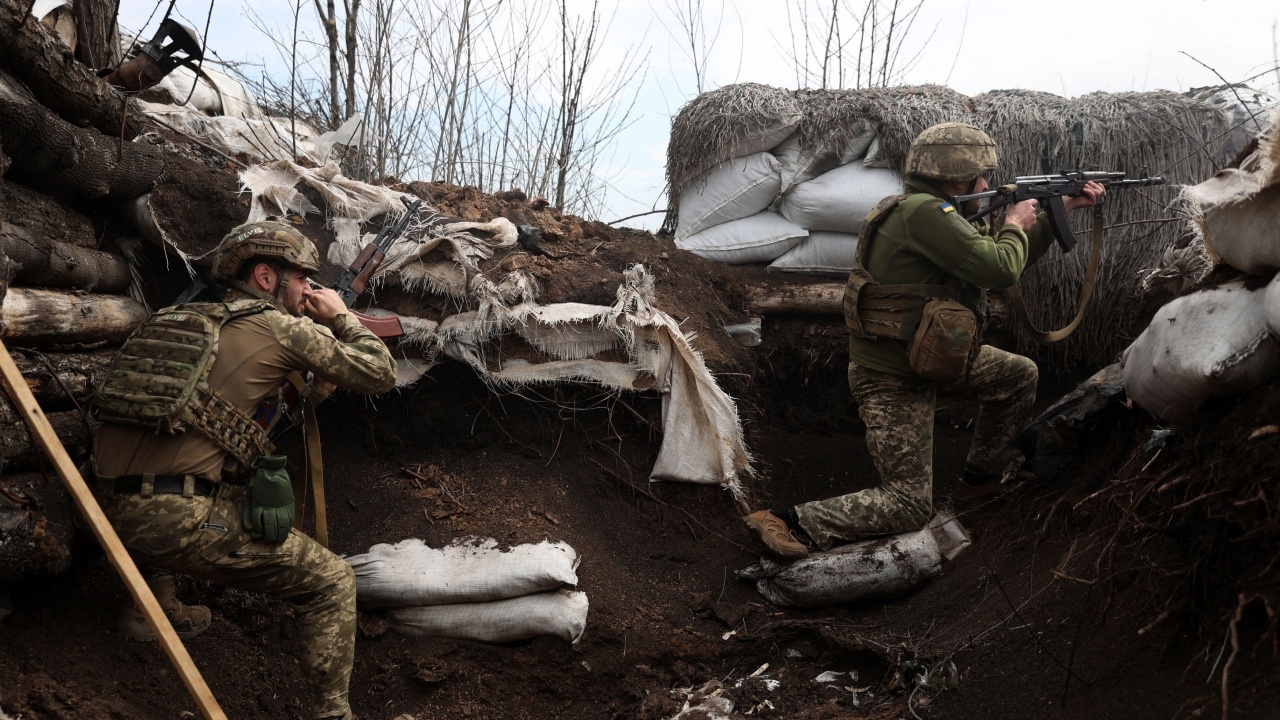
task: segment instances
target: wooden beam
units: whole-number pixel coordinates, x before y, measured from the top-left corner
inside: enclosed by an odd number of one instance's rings
[[[74,503],[125,584],[191,695],[207,720],[227,720],[225,715],[123,544],[100,508],[83,478],[58,439],[4,344],[0,340],[0,376],[10,397],[54,464]]]
[[[845,283],[832,282],[803,285],[760,285],[747,287],[747,311],[763,314],[802,313],[809,314],[842,314],[842,305]]]

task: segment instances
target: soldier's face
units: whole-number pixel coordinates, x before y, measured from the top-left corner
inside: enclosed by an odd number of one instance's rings
[[[282,300],[288,312],[295,316],[302,317],[305,313],[305,307],[307,300],[312,295],[312,289],[307,277],[303,271],[293,268],[286,268],[283,275],[289,279]]]

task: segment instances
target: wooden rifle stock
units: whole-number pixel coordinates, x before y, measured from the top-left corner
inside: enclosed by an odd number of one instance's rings
[[[404,335],[403,327],[397,317],[378,317],[364,314],[353,310],[349,311],[368,329],[378,337],[384,339],[398,338]]]

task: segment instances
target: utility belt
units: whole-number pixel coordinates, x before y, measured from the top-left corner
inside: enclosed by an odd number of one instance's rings
[[[958,300],[958,286],[947,286],[917,284],[889,286],[865,284],[857,295],[856,316],[862,331],[873,337],[882,337],[909,342],[908,363],[911,370],[924,379],[938,381],[954,380],[964,376],[978,347],[979,322],[976,313]]]
[[[117,496],[124,495],[139,495],[145,498],[161,494],[176,494],[186,497],[206,497],[215,495],[219,484],[191,475],[172,475],[147,473],[118,476],[114,478],[96,478],[99,488]]]

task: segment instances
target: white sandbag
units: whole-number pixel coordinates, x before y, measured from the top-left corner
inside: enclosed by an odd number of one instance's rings
[[[809,235],[808,231],[788,221],[776,213],[764,211],[750,217],[725,223],[709,228],[689,237],[676,240],[676,246],[706,258],[730,264],[769,262],[779,257]]]
[[[714,226],[754,215],[766,209],[776,197],[781,187],[780,162],[773,156],[765,151],[753,155],[735,158],[716,167],[704,180],[691,184],[681,193],[679,207],[679,223],[675,235],[677,241]]]
[[[575,644],[585,631],[589,606],[586,593],[559,590],[492,602],[400,608],[388,612],[393,629],[402,634],[415,637],[451,637],[491,643],[504,643],[544,636],[556,637]]]
[[[1170,420],[1187,419],[1208,397],[1241,393],[1275,375],[1280,369],[1280,346],[1270,333],[1264,308],[1264,289],[1248,290],[1241,280],[1178,298],[1162,307],[1155,315],[1149,326],[1124,352],[1123,383],[1129,397],[1157,417]]]
[[[810,232],[809,236],[768,266],[768,270],[834,277],[845,277],[850,272],[859,237],[853,234],[818,231]]]
[[[1280,340],[1280,274],[1277,274],[1272,280],[1264,291],[1263,308],[1267,326],[1272,336]]]
[[[1280,185],[1269,187],[1243,201],[1208,208],[1196,221],[1200,233],[1209,249],[1231,267],[1249,273],[1261,273],[1280,268],[1280,205]],[[1201,185],[1207,185],[1219,180],[1216,178]],[[1191,196],[1193,189],[1187,192]]]
[[[756,580],[756,589],[768,600],[777,606],[813,608],[899,594],[914,589],[941,573],[942,563],[953,559],[972,542],[958,521],[948,513],[938,513],[923,530],[844,545],[791,563],[786,563],[767,558],[736,573],[738,577]]]
[[[345,559],[355,569],[358,605],[364,609],[478,603],[516,597],[576,585],[577,554],[565,542],[518,545],[504,550],[498,548],[495,540],[470,538],[441,548],[431,548],[419,539],[408,539],[395,544],[377,544],[366,553]]]
[[[801,148],[801,137],[798,133],[793,135],[773,149],[772,153],[778,158],[781,166],[781,193],[785,194],[794,186],[812,179],[839,166],[863,157],[876,137],[874,133],[868,133],[849,142],[844,151],[840,153],[833,152],[825,147]]]
[[[898,194],[902,191],[902,177],[896,171],[868,167],[862,163],[854,162],[839,167],[792,188],[778,205],[780,213],[793,223],[810,230],[850,233],[857,233],[865,216],[886,196]]]

